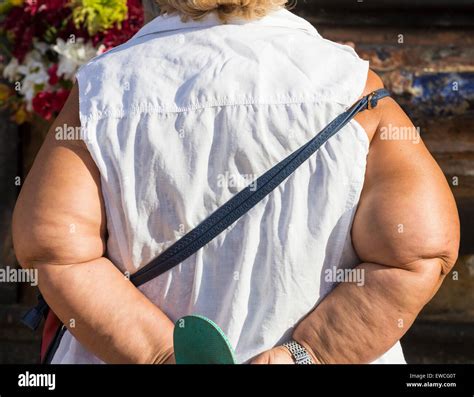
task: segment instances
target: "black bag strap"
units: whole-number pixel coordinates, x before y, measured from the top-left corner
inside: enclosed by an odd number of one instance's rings
[[[195,253],[239,219],[269,194],[285,180],[327,141],[351,121],[356,115],[365,110],[375,108],[380,100],[391,95],[386,89],[381,89],[361,99],[347,111],[340,115],[318,134],[307,143],[279,163],[220,207],[205,220],[164,251],[160,255],[131,276],[130,280],[137,287],[144,284],[171,269]]]

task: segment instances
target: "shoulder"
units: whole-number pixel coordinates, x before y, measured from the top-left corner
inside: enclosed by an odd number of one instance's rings
[[[89,81],[95,85],[106,85],[108,77],[109,78],[119,71],[125,72],[128,69],[124,65],[129,65],[137,56],[137,48],[138,44],[135,38],[133,37],[124,43],[95,56],[87,62],[79,67],[76,73],[76,77],[78,80]]]
[[[370,68],[368,72],[367,81],[362,96],[365,96],[370,94],[371,92],[384,88],[384,84],[380,76],[372,70]]]
[[[374,109],[360,113],[356,118],[359,123],[364,129],[371,143],[381,123],[383,114],[388,111],[387,102],[395,102],[390,99],[385,99],[387,100],[380,101],[379,105]],[[366,96],[377,90],[384,88],[384,84],[380,76],[373,71],[369,69],[364,89],[360,97],[361,98]]]

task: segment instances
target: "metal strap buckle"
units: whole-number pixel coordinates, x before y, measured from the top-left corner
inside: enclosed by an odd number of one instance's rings
[[[375,96],[376,96],[376,92],[375,91],[371,93],[368,97],[368,107],[367,105],[368,110],[372,110],[374,107],[372,105],[372,101]]]

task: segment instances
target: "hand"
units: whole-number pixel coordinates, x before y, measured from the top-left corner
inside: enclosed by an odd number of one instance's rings
[[[278,346],[262,353],[251,360],[250,364],[295,364],[291,354],[288,349],[283,346]]]

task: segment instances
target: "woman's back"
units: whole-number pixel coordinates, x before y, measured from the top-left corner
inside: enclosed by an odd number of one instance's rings
[[[100,172],[108,222],[108,256],[121,271],[132,273],[146,264],[253,180],[305,143],[361,96],[367,80],[368,63],[359,59],[352,49],[324,40],[310,24],[285,10],[279,10],[255,22],[233,21],[224,25],[212,14],[202,21],[183,23],[178,16],[159,17],[143,28],[131,41],[92,61],[78,72],[81,123],[85,129],[87,146]],[[350,231],[363,184],[369,140],[363,128],[354,120],[273,193],[228,230],[182,264],[142,287],[142,291],[173,320],[187,314],[201,314],[215,321],[228,336],[242,362],[290,337],[293,328],[338,282],[336,269],[351,268],[359,263],[351,244]],[[84,350],[68,332],[58,350],[54,362],[95,362],[99,360]],[[404,362],[399,344],[385,356],[392,362]]]

